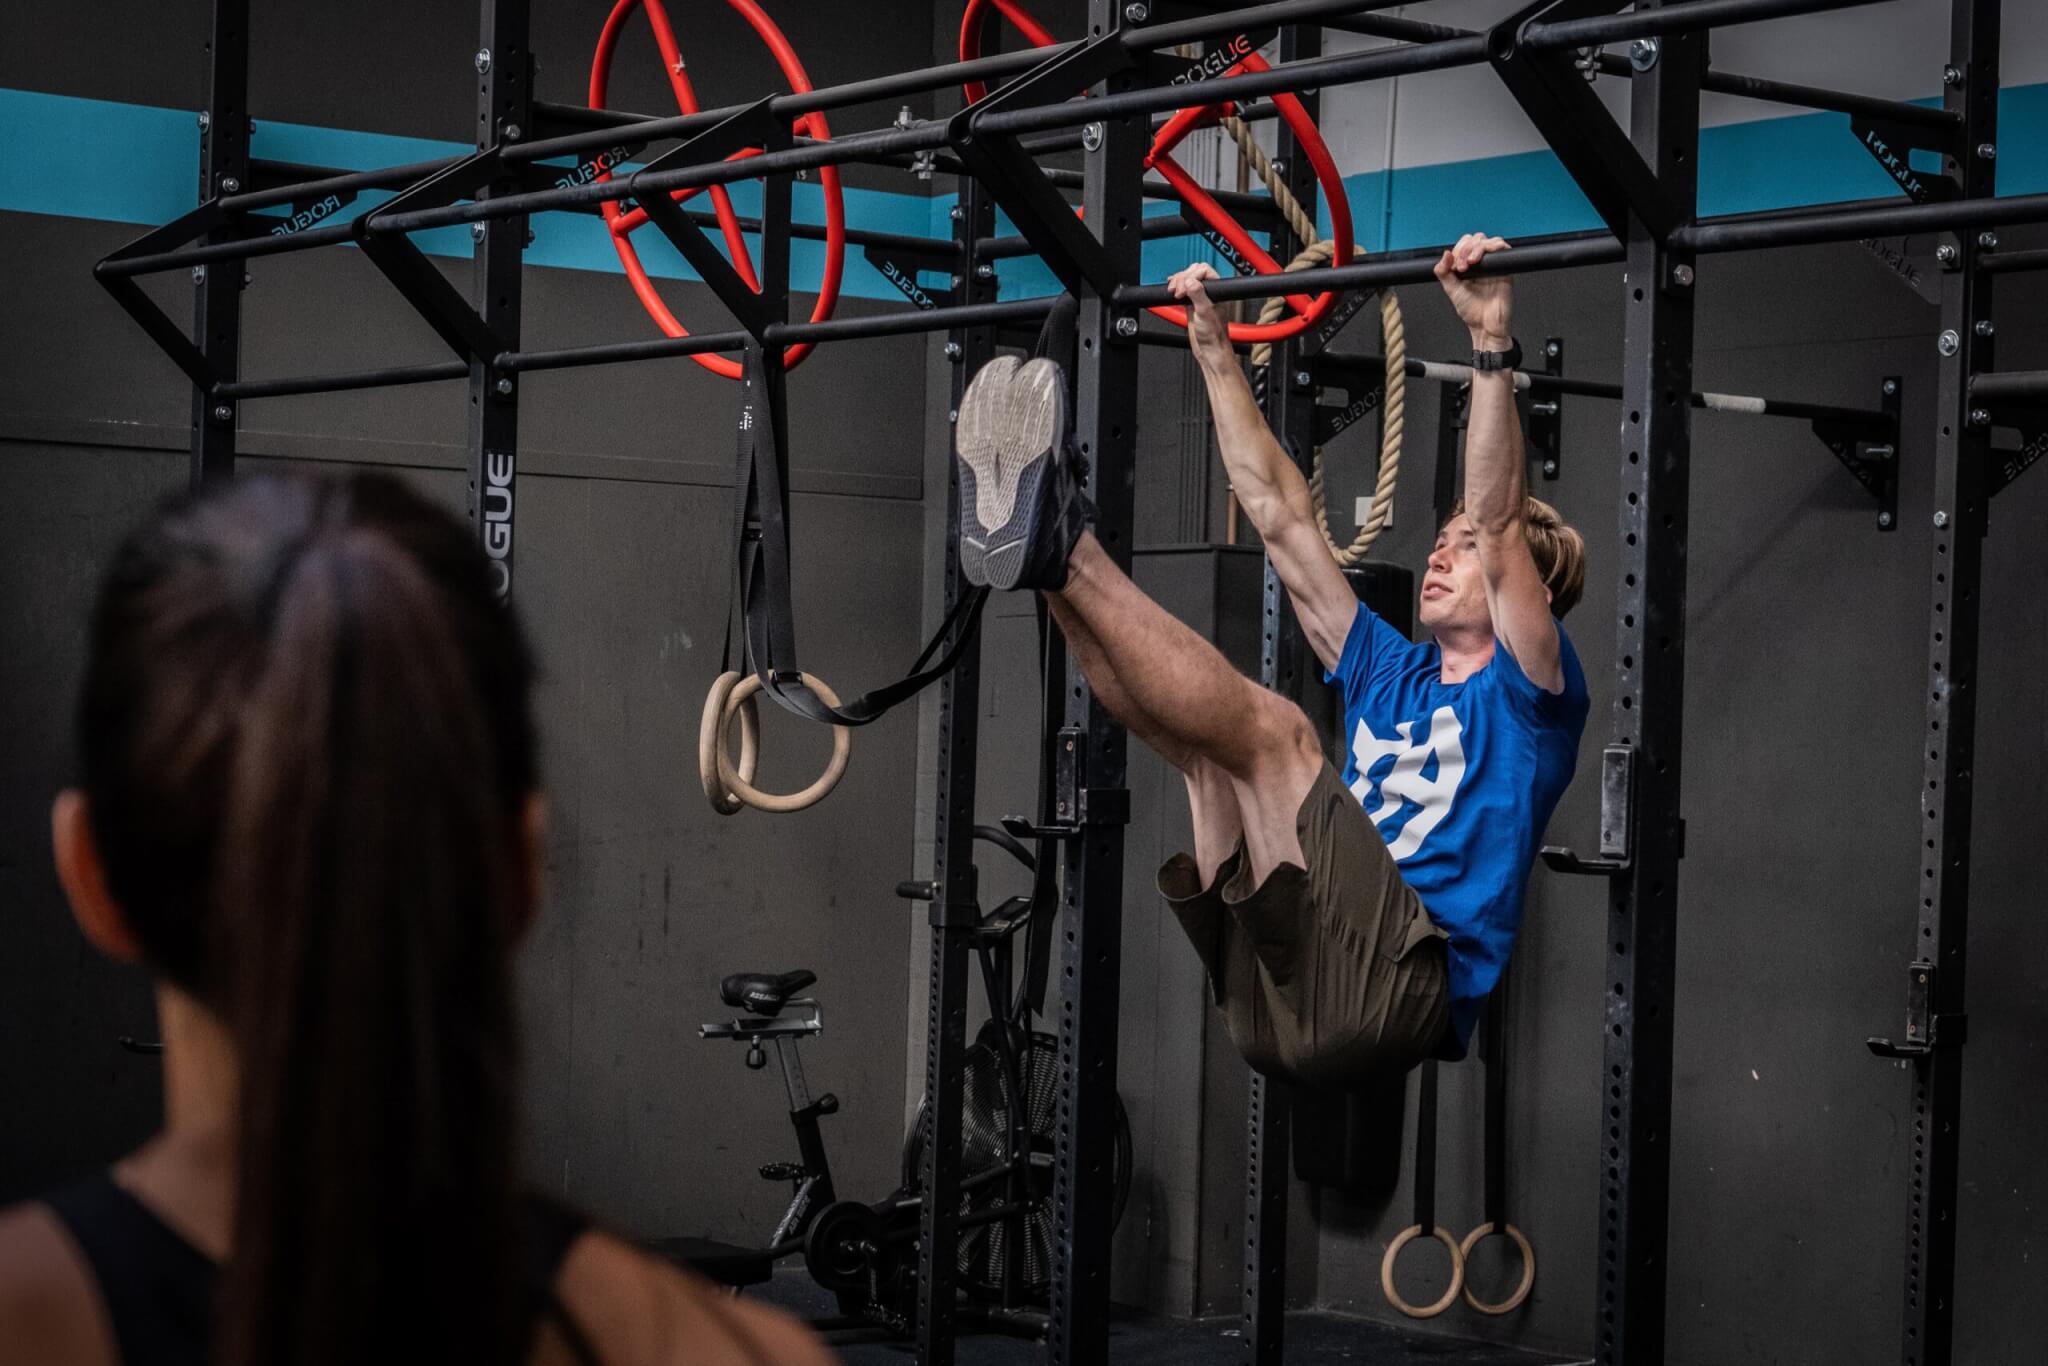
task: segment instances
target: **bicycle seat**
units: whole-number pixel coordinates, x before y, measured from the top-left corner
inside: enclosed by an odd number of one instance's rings
[[[722,1000],[729,1006],[764,1016],[776,1016],[790,999],[815,983],[817,979],[815,972],[800,969],[781,973],[740,973],[723,978],[720,987]]]

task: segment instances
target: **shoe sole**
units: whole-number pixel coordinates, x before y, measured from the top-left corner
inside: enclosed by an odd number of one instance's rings
[[[967,581],[1000,589],[1014,588],[1024,569],[1043,509],[1041,490],[1064,436],[1065,409],[1062,373],[1054,362],[1041,358],[1021,363],[1008,356],[993,359],[976,374],[963,398],[956,427],[960,513],[960,555]]]

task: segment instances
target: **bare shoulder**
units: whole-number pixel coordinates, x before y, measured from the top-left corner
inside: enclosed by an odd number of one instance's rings
[[[112,1366],[118,1358],[96,1285],[71,1239],[47,1207],[31,1203],[0,1209],[0,1341],[21,1354],[17,1359],[61,1366]]]
[[[755,1301],[734,1297],[611,1234],[594,1230],[576,1241],[557,1279],[558,1295],[607,1366],[819,1366],[838,1360],[813,1333],[789,1315]]]

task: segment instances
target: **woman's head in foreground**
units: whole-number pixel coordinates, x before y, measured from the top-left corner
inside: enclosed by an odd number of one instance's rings
[[[88,937],[116,956],[136,959],[219,1021],[233,1044],[237,1071],[235,1251],[222,1279],[217,1360],[509,1359],[517,1355],[516,1116],[511,952],[536,903],[539,813],[529,651],[514,617],[494,596],[488,563],[461,522],[388,477],[336,479],[251,477],[167,506],[121,545],[96,603],[77,721],[80,787],[59,797],[52,819],[60,875]]]

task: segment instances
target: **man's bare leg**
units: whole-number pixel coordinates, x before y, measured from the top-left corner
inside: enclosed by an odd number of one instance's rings
[[[1117,676],[1102,645],[1081,615],[1059,595],[1048,594],[1046,598],[1071,652],[1103,706],[1134,735],[1182,772],[1188,791],[1194,835],[1194,854],[1203,887],[1212,886],[1222,863],[1232,854],[1244,832],[1234,784],[1224,770],[1170,734],[1136,703]]]
[[[1144,595],[1088,532],[1074,545],[1066,584],[1048,596],[1064,627],[1070,619],[1084,629],[1087,643],[1076,647],[1086,672],[1090,655],[1112,689],[1104,694],[1106,707],[1188,774],[1191,800],[1198,802],[1198,861],[1209,878],[1236,841],[1217,847],[1233,813],[1242,829],[1254,879],[1262,880],[1282,862],[1303,863],[1295,822],[1300,804],[1325,762],[1311,725],[1298,707],[1244,677],[1208,642]],[[1118,697],[1125,712],[1110,703]]]

